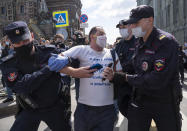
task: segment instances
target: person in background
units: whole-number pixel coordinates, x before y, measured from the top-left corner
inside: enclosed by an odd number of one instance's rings
[[[45,45],[45,38],[41,37],[39,43],[39,45]]]
[[[2,80],[3,86],[7,94],[7,98],[3,101],[3,103],[12,102],[14,100],[12,91],[11,87],[9,87],[7,83],[7,79],[5,70],[2,69]],[[5,36],[4,39],[4,41],[2,41],[3,45],[5,45],[5,47],[3,51],[2,57],[0,58],[4,59],[5,57],[9,57],[8,56],[13,54],[14,52],[14,48],[7,36]]]

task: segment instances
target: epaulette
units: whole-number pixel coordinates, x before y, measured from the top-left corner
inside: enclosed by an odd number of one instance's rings
[[[0,64],[1,64],[15,57],[15,52],[10,54],[9,55],[4,57],[0,59]]]
[[[159,36],[159,40],[161,40],[166,37],[166,36],[162,34],[163,35]]]

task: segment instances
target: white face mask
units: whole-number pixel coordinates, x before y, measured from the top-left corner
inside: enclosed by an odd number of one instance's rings
[[[121,36],[126,39],[129,35],[128,30],[129,29],[120,29],[119,31]]]
[[[146,31],[144,31],[143,33],[142,28],[140,25],[139,27],[133,28],[132,29],[132,34],[136,37],[143,37],[146,33]]]
[[[99,47],[104,48],[106,45],[107,41],[107,37],[104,35],[100,36],[97,36],[96,43]]]

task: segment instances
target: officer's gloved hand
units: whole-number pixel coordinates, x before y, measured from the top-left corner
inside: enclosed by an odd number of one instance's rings
[[[48,64],[50,71],[53,71],[58,72],[63,68],[69,63],[69,61],[68,57],[64,56],[62,56],[55,54],[51,54],[53,55],[49,58],[48,63]]]
[[[124,83],[127,82],[126,77],[126,73],[122,72],[115,72],[114,75],[113,80],[110,82],[116,83],[120,85],[126,84]]]

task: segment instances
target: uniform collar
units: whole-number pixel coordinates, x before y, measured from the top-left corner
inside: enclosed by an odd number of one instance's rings
[[[125,40],[124,38],[124,42],[129,42],[134,41],[135,37],[133,35],[130,40]]]
[[[158,47],[159,45],[160,47],[160,42],[157,41],[159,37],[160,36],[158,31],[156,27],[153,27],[153,29],[146,42],[143,41],[143,38],[140,38],[140,45],[141,45],[145,46],[149,48],[154,47],[155,51]]]

